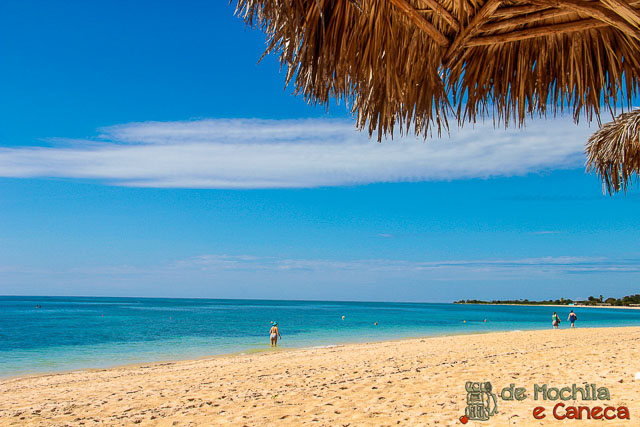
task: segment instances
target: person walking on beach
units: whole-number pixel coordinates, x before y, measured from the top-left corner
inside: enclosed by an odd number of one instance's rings
[[[274,322],[270,330],[270,338],[271,346],[273,347],[277,346],[277,341],[279,337],[281,340],[281,336],[279,332],[278,323]]]
[[[555,311],[552,316],[552,324],[554,328],[554,329],[558,329],[559,323],[560,325],[560,321],[559,317]]]
[[[569,315],[568,320],[571,324],[571,328],[575,328],[575,322],[577,319],[577,315],[573,312],[575,311],[571,310]]]

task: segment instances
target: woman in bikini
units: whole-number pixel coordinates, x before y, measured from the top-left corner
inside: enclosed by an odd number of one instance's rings
[[[270,339],[271,345],[272,347],[277,346],[277,342],[278,338],[282,338],[279,332],[278,325],[276,321],[272,326],[270,330]]]

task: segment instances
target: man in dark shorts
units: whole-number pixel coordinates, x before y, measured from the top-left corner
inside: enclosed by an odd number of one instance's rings
[[[574,324],[577,319],[577,316],[572,309],[569,315],[568,320],[571,324],[571,328],[575,328],[575,324]]]

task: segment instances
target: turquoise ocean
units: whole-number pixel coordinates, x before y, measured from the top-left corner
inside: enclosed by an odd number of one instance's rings
[[[88,368],[101,368],[132,363],[199,358],[206,356],[240,352],[268,351],[270,322],[278,321],[283,339],[280,343],[281,348],[298,348],[427,336],[551,328],[551,314],[556,310],[563,321],[560,328],[570,327],[566,319],[571,307],[473,305],[422,303],[333,302],[309,301],[186,299],[68,297],[0,297],[0,377]],[[577,307],[578,327],[640,326],[640,310]]]

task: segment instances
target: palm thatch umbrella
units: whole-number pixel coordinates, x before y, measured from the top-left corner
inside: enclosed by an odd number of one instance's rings
[[[621,190],[626,191],[631,184],[634,174],[637,180],[640,170],[640,108],[620,115],[617,119],[604,125],[595,133],[589,139],[586,150],[587,156],[587,167],[589,171],[594,171],[603,179],[603,188],[612,194]]]
[[[360,128],[368,128],[369,134],[377,133],[378,140],[398,127],[401,132],[413,131],[426,137],[434,127],[439,131],[448,126],[447,117],[455,117],[459,125],[492,115],[496,125],[523,124],[527,117],[571,110],[575,121],[583,115],[589,120],[600,117],[601,108],[615,110],[616,106],[629,106],[637,93],[640,74],[640,0],[237,0],[236,12],[249,26],[261,28],[268,36],[267,53],[279,53],[281,62],[286,69],[287,84],[293,81],[296,93],[303,95],[308,102],[326,105],[331,97],[349,104]]]

